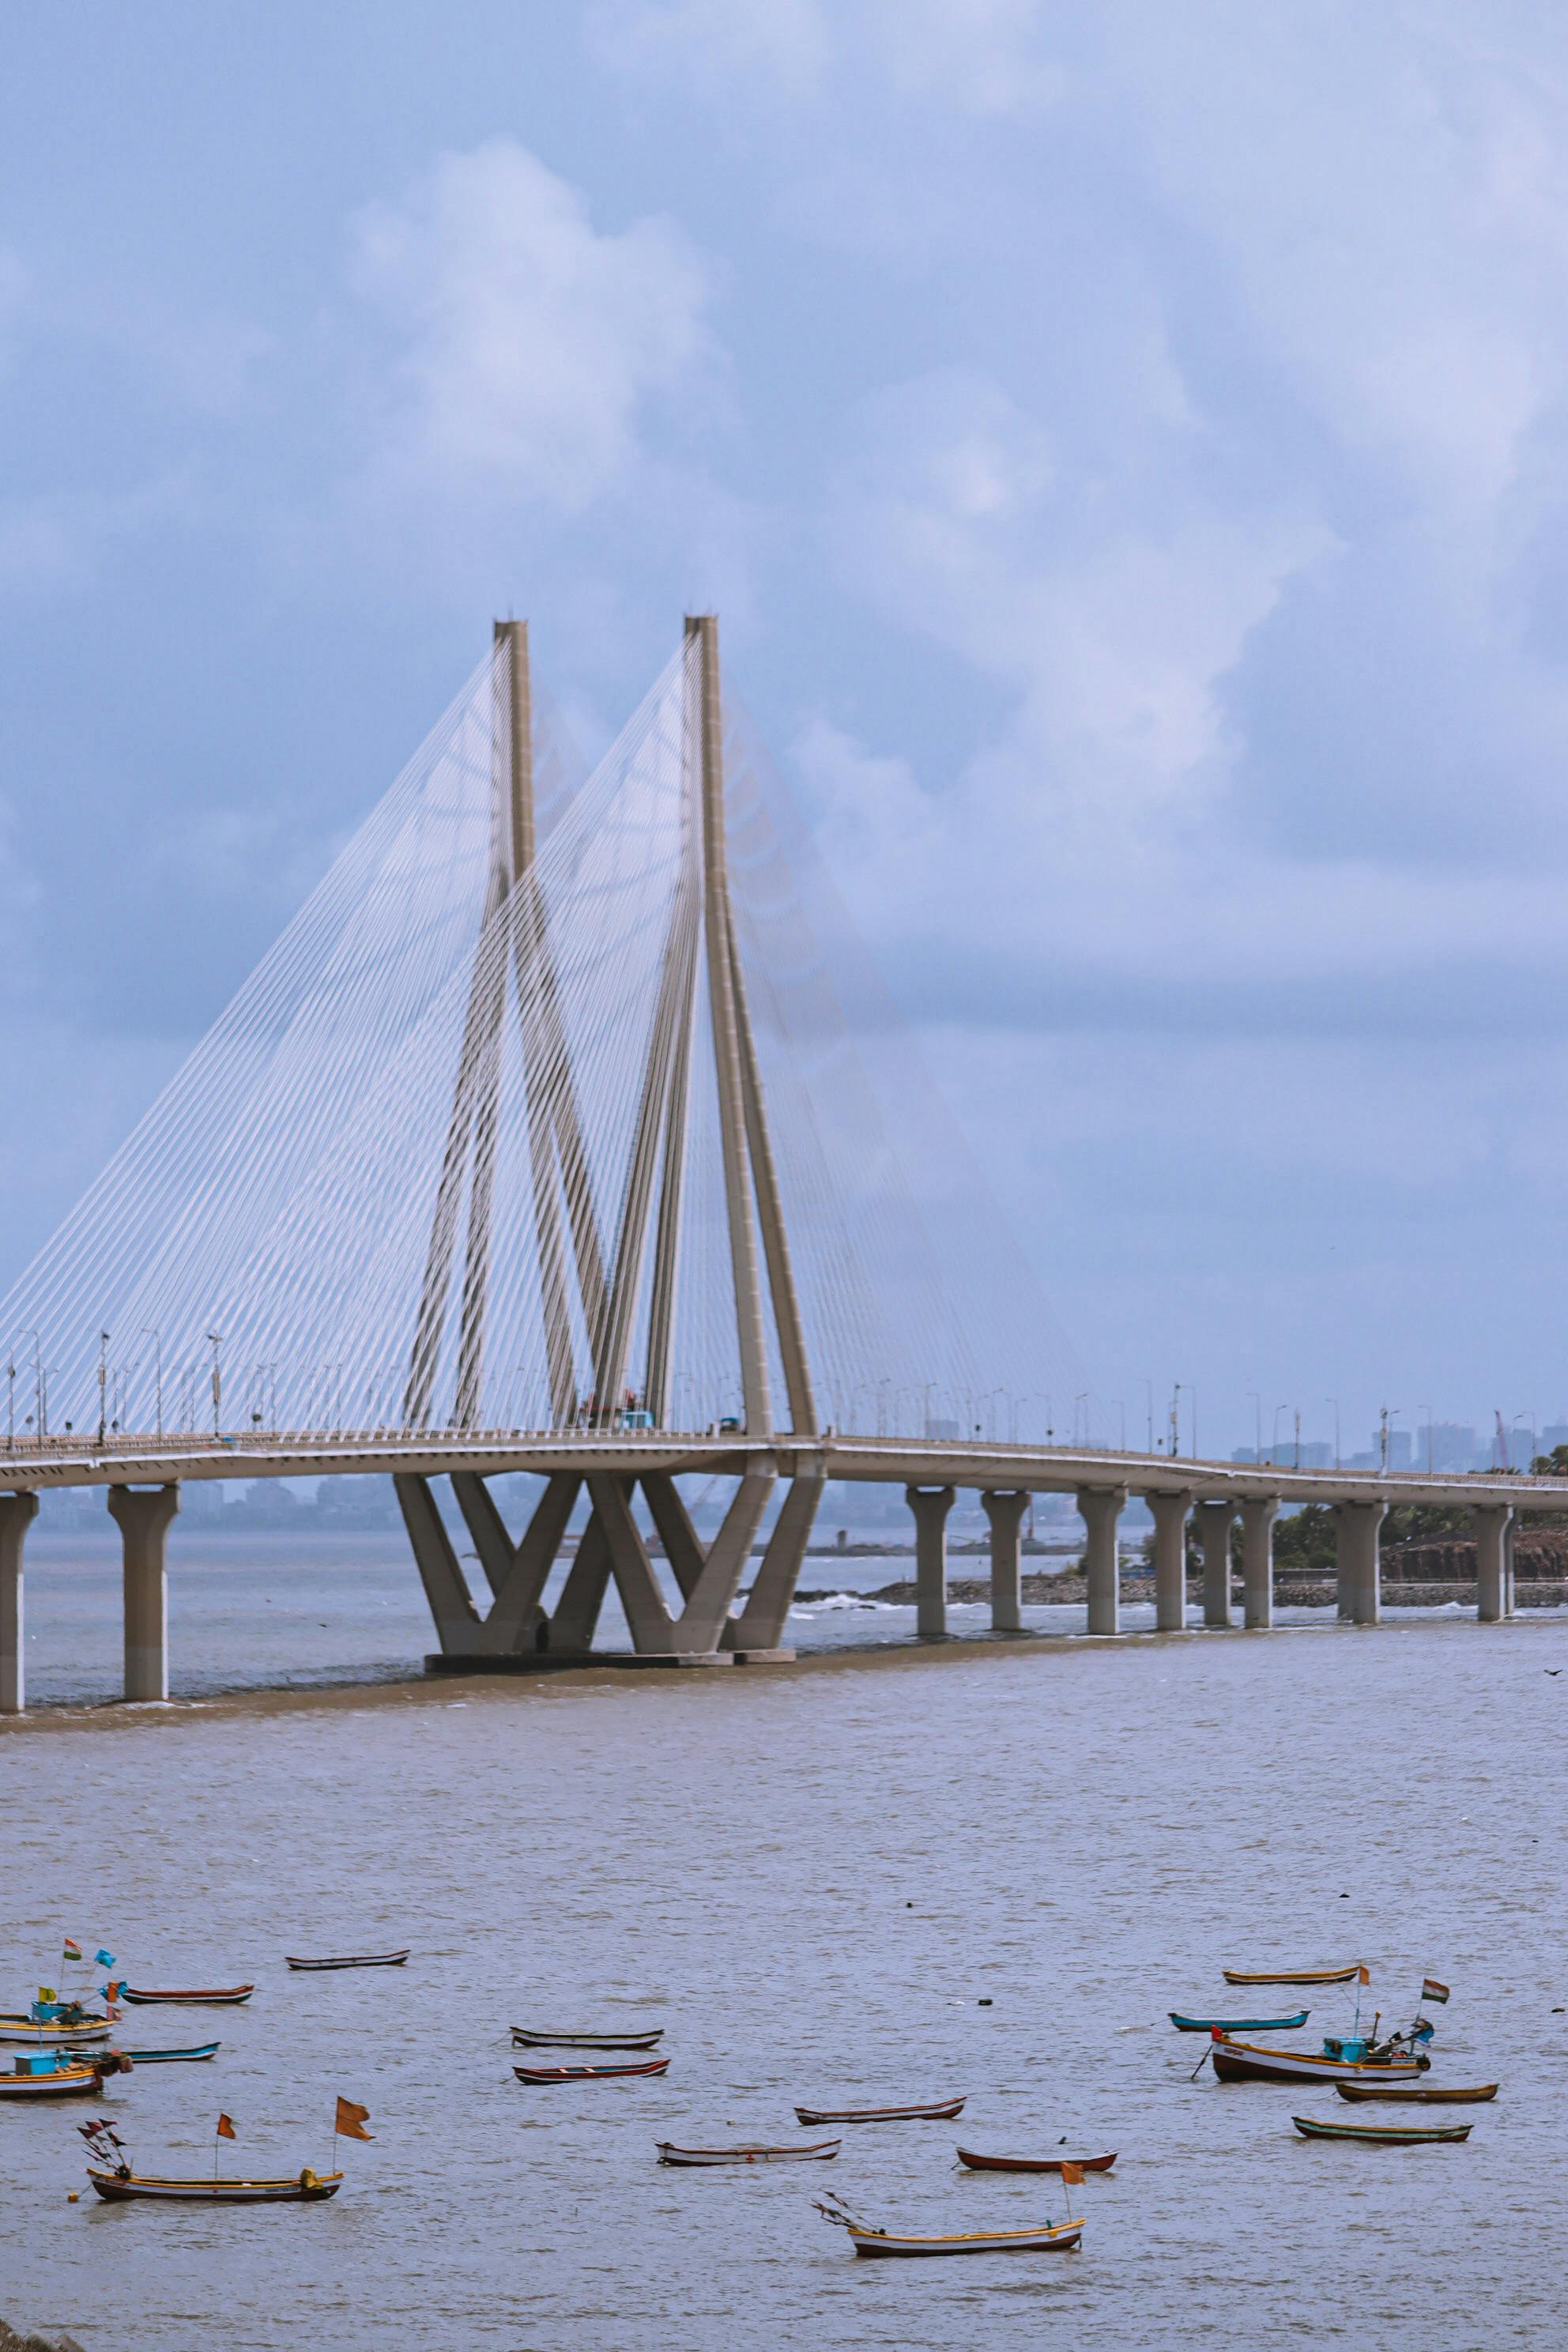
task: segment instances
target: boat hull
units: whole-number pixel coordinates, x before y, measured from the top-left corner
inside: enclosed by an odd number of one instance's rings
[[[209,2205],[218,2203],[271,2203],[321,2201],[335,2195],[342,2183],[342,2172],[317,2177],[307,2168],[300,2175],[285,2179],[171,2179],[102,2172],[89,2167],[89,2177],[99,2196],[106,2201],[155,2200]]]
[[[966,2099],[961,2098],[933,2105],[911,2105],[850,2110],[821,2110],[797,2105],[794,2111],[802,2126],[900,2120],[949,2120],[956,2118],[962,2112]]]
[[[1331,2059],[1319,2055],[1216,2040],[1211,2043],[1212,2061],[1216,2075],[1223,2083],[1247,2080],[1333,2084],[1366,2081],[1415,2084],[1430,2063],[1425,2057],[1383,2063]]]
[[[842,2141],[832,2139],[804,2146],[791,2147],[761,2146],[723,2149],[683,2148],[668,2143],[656,2143],[660,2164],[670,2168],[696,2168],[726,2167],[789,2161],[826,2161],[837,2158]]]
[[[96,2018],[86,2023],[74,2026],[63,2026],[57,2023],[38,2023],[20,2015],[0,2016],[0,2042],[26,2047],[67,2049],[86,2046],[109,2039],[112,2027],[108,2020]]]
[[[1432,2105],[1465,2105],[1484,2103],[1495,2100],[1500,2086],[1496,2084],[1475,2086],[1430,2086],[1423,2084],[1340,2084],[1335,2086],[1340,2098],[1352,2102],[1407,2102]]]
[[[1059,2173],[1065,2164],[1071,2164],[1084,2171],[1104,2172],[1112,2168],[1117,2159],[1115,2152],[1091,2157],[1016,2158],[980,2154],[959,2147],[955,2150],[960,2163],[967,2168],[977,2170],[1029,2173]]]
[[[513,2072],[519,2081],[531,2084],[550,2084],[587,2082],[608,2079],[659,2076],[666,2072],[670,2063],[668,2056],[646,2063],[626,2064],[566,2066],[543,2068],[514,2066]]]
[[[316,1958],[285,1956],[287,1968],[295,1971],[323,1971],[353,1969],[402,1966],[405,1964],[409,1957],[408,1948],[381,1954],[330,1957]]]
[[[1293,2015],[1269,2019],[1196,2019],[1174,2012],[1168,2013],[1170,2021],[1178,2032],[1192,2033],[1211,2033],[1216,2031],[1228,2034],[1249,2033],[1254,2032],[1291,2031],[1306,2026],[1310,2011],[1302,2011]]]
[[[1242,1971],[1226,1969],[1223,1972],[1226,1982],[1234,1985],[1327,1986],[1353,1981],[1358,1976],[1362,1963],[1356,1963],[1342,1969],[1314,1971]]]
[[[98,2068],[87,2064],[62,2069],[52,2074],[37,2075],[0,2075],[0,2101],[25,2103],[92,2095],[101,2090],[104,2076]]]
[[[1403,2126],[1391,2123],[1365,2124],[1330,2122],[1298,2116],[1292,2119],[1299,2133],[1305,2137],[1389,2146],[1418,2145],[1465,2141],[1474,2126],[1471,2123],[1443,2126]]]
[[[609,2052],[653,2050],[662,2038],[663,2029],[620,2035],[546,2032],[515,2027],[511,2029],[512,2042],[515,2047],[552,2047]]]
[[[127,2049],[121,2053],[135,2065],[161,2063],[194,2063],[212,2060],[221,2046],[220,2042],[215,2042],[210,2044],[166,2050],[147,2050]]]
[[[1085,2225],[1082,2220],[1021,2231],[969,2233],[933,2237],[905,2236],[849,2227],[847,2231],[858,2256],[871,2258],[903,2257],[940,2257],[997,2252],[1014,2253],[1070,2251],[1078,2246]]]
[[[255,1986],[248,1984],[230,1989],[157,1990],[122,1988],[118,1997],[125,2002],[137,2005],[238,2005],[249,2000]]]

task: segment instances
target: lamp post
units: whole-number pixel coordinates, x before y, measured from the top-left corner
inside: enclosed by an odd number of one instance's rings
[[[211,1388],[214,1417],[213,1431],[215,1442],[221,1436],[220,1422],[222,1385],[221,1366],[221,1355],[222,1335],[210,1331],[205,1335],[214,1350],[211,1375]]]
[[[98,1370],[99,1407],[97,1443],[100,1449],[104,1446],[107,1421],[107,1390],[108,1373],[106,1350],[110,1335],[106,1331],[100,1331],[100,1352]]]
[[[163,1432],[161,1332],[153,1327],[142,1327],[142,1336],[153,1336],[155,1343],[155,1423],[156,1433],[161,1438]]]

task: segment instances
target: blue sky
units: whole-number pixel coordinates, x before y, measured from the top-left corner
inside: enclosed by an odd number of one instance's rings
[[[1144,1380],[1197,1387],[1205,1448],[1248,1437],[1254,1393],[1361,1440],[1383,1402],[1417,1419],[1568,1412],[1556,1314],[1568,1126],[1562,1106],[1568,546],[1568,30],[1539,6],[1130,1],[1115,10],[1022,0],[656,0],[216,11],[147,3],[22,14],[0,91],[0,809],[9,1112],[0,1146],[7,1274],[19,1267],[209,1020],[474,664],[496,611],[530,614],[540,668],[590,746],[605,740],[670,651],[684,608],[720,610],[728,659],[1102,1393],[1142,1426]]]

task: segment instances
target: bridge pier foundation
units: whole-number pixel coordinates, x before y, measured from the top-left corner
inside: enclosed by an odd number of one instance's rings
[[[1509,1506],[1491,1505],[1472,1507],[1471,1516],[1477,1548],[1478,1579],[1478,1620],[1487,1622],[1500,1622],[1512,1614],[1513,1605],[1510,1546],[1513,1514]]]
[[[1380,1557],[1380,1528],[1388,1507],[1384,1501],[1342,1502],[1334,1505],[1337,1541],[1338,1615],[1342,1621],[1375,1626],[1381,1620]]]
[[[26,1530],[39,1507],[37,1496],[30,1491],[0,1494],[0,1714],[21,1714],[26,1706],[25,1617],[23,1548]]]
[[[177,1483],[153,1488],[111,1486],[108,1492],[108,1509],[121,1529],[124,1645],[124,1697],[130,1701],[166,1701],[168,1697],[166,1534],[181,1505]]]
[[[1186,1585],[1185,1538],[1187,1519],[1194,1500],[1191,1490],[1149,1492],[1143,1498],[1154,1520],[1153,1560],[1157,1632],[1183,1631],[1185,1625]]]
[[[1126,1487],[1086,1487],[1077,1491],[1076,1502],[1086,1528],[1084,1563],[1088,1604],[1088,1633],[1109,1636],[1120,1633],[1120,1589],[1117,1534],[1119,1520],[1127,1500]]]
[[[989,1524],[991,1550],[991,1618],[993,1633],[1016,1633],[1022,1632],[1021,1601],[1021,1530],[1023,1516],[1030,1498],[1027,1491],[984,1491],[981,1499]]]
[[[1272,1530],[1280,1507],[1279,1497],[1259,1497],[1244,1501],[1241,1506],[1245,1625],[1250,1630],[1271,1630],[1274,1622]]]
[[[906,1499],[915,1519],[917,1611],[917,1633],[921,1638],[943,1639],[947,1633],[947,1585],[946,1520],[956,1496],[952,1486],[934,1488],[906,1486]]]
[[[1204,1622],[1206,1628],[1228,1628],[1231,1624],[1230,1588],[1231,1577],[1230,1539],[1237,1507],[1228,1500],[1208,1500],[1196,1506],[1194,1515],[1203,1561],[1203,1594]]]

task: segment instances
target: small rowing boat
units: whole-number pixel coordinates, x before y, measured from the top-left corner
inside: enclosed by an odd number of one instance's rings
[[[1059,2173],[1068,2163],[1085,2172],[1104,2172],[1112,2168],[1118,2159],[1114,2152],[1099,2156],[1068,2158],[1058,2156],[1047,2158],[1020,2158],[978,2154],[959,2147],[956,2151],[960,2163],[968,2168],[976,2170],[1036,2173]]]
[[[1292,2119],[1299,2133],[1305,2137],[1359,2141],[1379,2145],[1413,2145],[1465,2141],[1474,2126],[1471,2123],[1425,2126],[1406,2125],[1385,2122],[1362,2124],[1332,2121],[1325,2122],[1298,2116]]]
[[[1021,2230],[976,2231],[934,2235],[897,2233],[866,2225],[839,2206],[814,2200],[826,2220],[847,2231],[858,2257],[919,2257],[1005,2252],[1064,2252],[1078,2247],[1085,2224],[1081,2219],[1058,2224],[1045,2223]]]
[[[668,2143],[656,2143],[661,2166],[696,2168],[745,2165],[796,2160],[830,2160],[837,2157],[842,2142],[836,2138],[801,2146],[752,2146],[725,2148],[685,2148]]]
[[[798,2105],[794,2111],[802,2126],[858,2122],[925,2119],[933,2120],[950,2120],[959,2116],[965,2103],[964,2096],[944,2102],[927,2105],[905,2105],[839,2110],[821,2110]]]
[[[1210,2053],[1216,2076],[1224,2083],[1247,2080],[1328,2082],[1416,2082],[1432,2062],[1425,2055],[1351,2058],[1283,2050],[1233,2041],[1217,2034],[1211,2042]]]
[[[111,2172],[88,2167],[88,2175],[98,2195],[109,2202],[144,2199],[205,2204],[317,2201],[335,2196],[344,2179],[341,2171],[320,2176],[308,2167],[292,2178],[251,2179],[223,2177],[192,2179],[137,2176],[126,2167]]]
[[[1495,2100],[1500,2086],[1496,2084],[1470,2086],[1436,2086],[1426,2084],[1368,2083],[1341,2083],[1335,2085],[1339,2096],[1350,2102],[1378,2101],[1397,2101],[1430,2104],[1479,2104]]]
[[[138,2005],[237,2005],[247,2001],[255,1989],[253,1983],[225,1989],[145,1990],[121,1986],[118,1998],[124,2001]]]
[[[1324,1986],[1352,1982],[1356,1979],[1363,1964],[1357,1963],[1344,1968],[1324,1970],[1301,1970],[1243,1971],[1227,1969],[1223,1971],[1226,1982],[1235,1985]]]
[[[206,2044],[163,2050],[127,2050],[121,2053],[138,2065],[157,2063],[177,2063],[208,2061],[215,2056],[221,2044],[216,2041]]]
[[[39,2053],[16,2059],[12,2074],[0,2074],[0,2100],[24,2103],[96,2094],[101,2090],[105,2075],[130,2070],[124,2065],[122,2053],[108,2053],[79,2060],[70,2053],[58,2058],[54,2053]]]
[[[375,1954],[319,1958],[315,1958],[286,1956],[286,1964],[289,1969],[299,1971],[315,1971],[381,1967],[403,1966],[409,1958],[409,1948],[405,1948]]]
[[[1310,2011],[1301,2011],[1292,2015],[1274,2018],[1222,2020],[1192,2018],[1176,2012],[1168,2013],[1170,2021],[1179,2032],[1212,2032],[1216,2031],[1228,2034],[1298,2030],[1305,2025],[1310,2014]]]
[[[25,2018],[21,2016],[0,2016],[0,2042],[20,2042],[27,2049],[79,2049],[89,2042],[108,2042],[109,2021],[79,2010],[74,2022],[62,2022],[57,2018]]]
[[[553,2032],[512,2026],[511,2034],[514,2046],[533,2047],[565,2047],[598,2051],[632,2051],[651,2050],[661,2040],[664,2028],[624,2033]]]
[[[550,2067],[514,2066],[513,2071],[518,2081],[532,2084],[550,2084],[585,2082],[614,2078],[663,2075],[671,2061],[666,2056],[644,2063],[600,2064],[572,2064]]]

